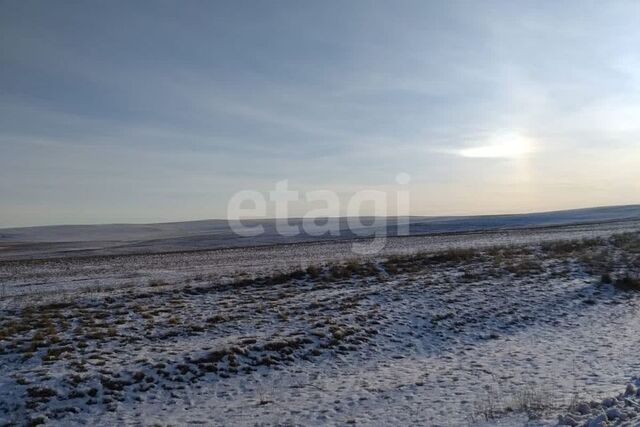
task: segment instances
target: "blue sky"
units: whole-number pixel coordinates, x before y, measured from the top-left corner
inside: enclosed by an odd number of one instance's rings
[[[345,198],[359,189],[394,190],[394,177],[401,172],[411,175],[411,214],[426,215],[520,212],[640,202],[640,3],[635,1],[515,2],[346,1],[326,2],[295,1],[51,2],[26,0],[0,2],[0,226],[72,223],[145,222],[225,217],[228,198],[238,190],[251,189],[266,192],[284,178],[296,190],[330,189]],[[306,207],[300,205],[290,214],[301,215]]]

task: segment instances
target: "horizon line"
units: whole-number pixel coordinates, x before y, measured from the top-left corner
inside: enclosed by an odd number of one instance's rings
[[[317,219],[327,219],[331,218],[335,219],[358,218],[423,218],[425,219],[466,218],[499,217],[516,216],[521,216],[541,214],[547,214],[586,210],[640,207],[640,203],[631,203],[633,204],[611,205],[604,205],[537,211],[529,211],[514,213],[500,213],[472,214],[466,215],[462,214],[440,215],[396,215],[378,216],[372,215],[350,216],[331,216],[317,217]],[[212,221],[229,222],[229,219],[219,218],[205,218],[203,219],[192,219],[173,221],[143,222],[116,222],[94,223],[70,223],[48,224],[17,226],[0,226],[0,231],[5,230],[54,227],[76,227],[85,226],[90,227],[109,226],[162,225],[203,222]],[[266,221],[302,220],[306,218],[299,216],[293,216],[284,218],[270,217],[243,218],[242,220],[255,221],[257,220]]]

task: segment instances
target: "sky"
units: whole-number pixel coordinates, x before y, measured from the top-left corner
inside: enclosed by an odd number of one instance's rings
[[[512,213],[640,203],[640,2],[634,1],[321,1],[111,1],[107,2],[0,0],[0,227],[59,224],[174,221],[226,217],[229,198],[242,189],[268,194],[280,180],[288,180],[289,188],[303,192],[329,190],[337,193],[344,205],[357,190],[410,191],[409,212],[414,215],[454,215]],[[291,207],[289,216],[302,216],[310,204],[300,202]],[[398,185],[395,178],[400,173],[410,176],[409,184]]]

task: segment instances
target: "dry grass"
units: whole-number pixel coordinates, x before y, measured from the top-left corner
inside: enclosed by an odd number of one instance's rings
[[[534,420],[539,419],[555,408],[549,392],[533,385],[527,385],[510,392],[503,392],[500,387],[494,387],[488,390],[486,394],[476,402],[474,410],[471,418],[472,422],[476,423],[480,421],[492,421],[503,417],[510,414],[525,414],[529,420]]]

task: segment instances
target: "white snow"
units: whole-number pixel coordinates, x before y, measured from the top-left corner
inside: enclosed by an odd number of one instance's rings
[[[636,232],[627,246],[603,238],[569,251],[539,244],[551,240],[609,235],[629,228],[611,224],[552,230],[429,239],[394,239],[386,254],[339,267],[326,266],[320,271],[260,279],[275,270],[345,259],[343,243],[182,254],[12,263],[1,265],[11,292],[3,301],[0,335],[0,423],[39,420],[53,425],[190,424],[221,425],[482,425],[553,425],[574,401],[600,400],[616,395],[640,369],[637,351],[640,346],[640,293],[624,292],[601,282],[599,268],[605,264],[614,278],[640,271]],[[526,413],[508,414],[526,399],[545,399],[541,419],[531,421]],[[114,285],[115,290],[60,294],[59,290],[91,285]],[[430,254],[388,259],[390,253],[415,253],[428,248]],[[446,247],[474,247],[476,251],[436,252]],[[487,411],[505,417],[484,420]],[[498,243],[513,244],[500,250],[490,247]],[[33,294],[39,288],[58,292]]]

